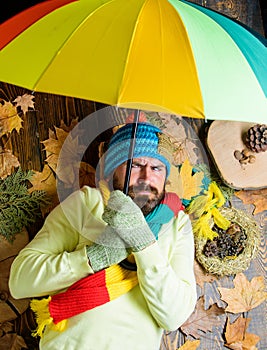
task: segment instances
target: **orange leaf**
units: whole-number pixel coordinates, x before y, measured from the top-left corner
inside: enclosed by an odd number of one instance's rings
[[[257,350],[256,345],[259,342],[260,338],[258,335],[247,333],[246,332],[250,319],[247,319],[240,317],[234,323],[230,324],[228,319],[228,321],[225,335],[226,337],[226,342],[228,342],[224,345],[233,350]]]
[[[231,324],[228,317],[225,335],[226,340],[227,344],[230,344],[235,342],[242,341],[244,338],[245,333],[251,319],[247,318],[239,317],[236,321]]]
[[[265,289],[264,280],[263,276],[259,276],[252,278],[251,282],[248,281],[246,277],[243,273],[238,273],[233,282],[235,287],[231,289],[220,287],[218,289],[221,295],[221,299],[227,303],[228,305],[225,310],[232,313],[236,313],[247,312],[261,304],[267,297],[267,293],[263,290]]]
[[[235,193],[236,196],[242,200],[244,204],[253,204],[255,207],[253,214],[255,215],[265,210],[267,210],[267,188],[263,188],[265,189],[255,190],[244,190],[236,192]]]

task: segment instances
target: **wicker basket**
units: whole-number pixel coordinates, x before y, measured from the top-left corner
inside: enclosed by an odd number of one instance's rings
[[[246,245],[242,252],[238,256],[234,258],[228,257],[221,259],[218,257],[208,257],[203,254],[203,249],[207,241],[206,239],[195,237],[195,242],[196,258],[199,263],[204,267],[207,272],[220,276],[228,276],[236,274],[241,272],[245,270],[249,267],[251,260],[256,256],[260,243],[260,231],[255,221],[243,211],[233,208],[228,208],[224,207],[219,210],[225,218],[226,217],[229,221],[234,222],[241,226],[244,229],[247,236]],[[213,223],[210,224],[213,226]]]

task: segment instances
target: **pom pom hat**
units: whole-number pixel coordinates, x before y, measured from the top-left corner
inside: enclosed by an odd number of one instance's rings
[[[138,123],[137,127],[135,144],[133,158],[147,157],[159,159],[166,167],[166,173],[168,178],[170,171],[170,165],[172,156],[171,151],[171,143],[167,136],[163,134],[159,128],[147,123]],[[132,124],[126,124],[126,125],[118,129],[116,133],[111,138],[105,158],[104,177],[106,178],[114,172],[116,168],[129,159],[129,152],[132,134]]]

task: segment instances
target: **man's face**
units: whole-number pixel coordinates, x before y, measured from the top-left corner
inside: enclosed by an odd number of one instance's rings
[[[128,194],[141,209],[144,215],[146,215],[153,210],[156,205],[161,201],[164,195],[165,191],[166,169],[165,165],[160,161],[158,159],[146,157],[139,158],[134,158],[132,164],[131,175],[129,185],[129,190]],[[127,161],[114,170],[113,183],[114,190],[118,189],[123,191],[126,174]]]

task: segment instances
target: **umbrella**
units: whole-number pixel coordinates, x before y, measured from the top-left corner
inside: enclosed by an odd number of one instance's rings
[[[44,2],[22,12],[0,26],[0,81],[18,85],[34,91],[45,92],[91,100],[122,107],[161,111],[198,118],[263,122],[267,115],[267,53],[266,40],[258,35],[254,35],[251,30],[221,14],[196,4],[183,0],[81,0],[77,1],[54,0]]]

